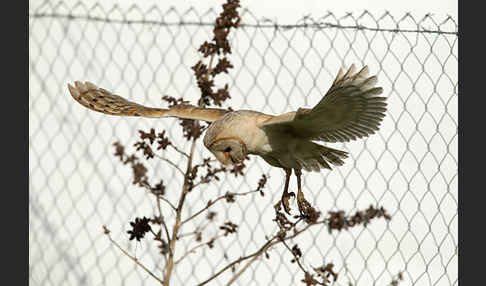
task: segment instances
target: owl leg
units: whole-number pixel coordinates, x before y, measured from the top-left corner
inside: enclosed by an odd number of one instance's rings
[[[286,174],[284,190],[282,194],[281,203],[286,213],[290,215],[290,211],[289,200],[291,196],[295,196],[296,195],[292,192],[288,192],[289,183],[292,172],[292,169],[284,169]]]
[[[302,191],[301,183],[301,179],[302,171],[299,169],[294,169],[297,180],[298,191],[297,198],[297,202],[300,214],[305,217],[307,217],[309,212],[308,210],[312,207],[308,201],[306,200]]]
[[[301,177],[302,173],[300,169],[294,169],[297,180],[297,186],[298,190],[297,197],[297,202],[300,213],[303,214],[303,211],[305,199],[302,191],[301,182]]]

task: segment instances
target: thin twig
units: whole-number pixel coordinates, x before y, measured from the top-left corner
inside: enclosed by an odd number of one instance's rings
[[[283,243],[284,245],[291,253],[294,257],[296,262],[297,262],[298,265],[304,273],[308,272],[306,270],[301,263],[298,256],[295,254],[285,241],[282,241],[282,245]]]
[[[168,230],[163,214],[162,214],[160,201],[162,197],[163,196],[157,195],[157,205],[159,213],[159,216],[161,220],[161,222],[163,226],[166,233],[167,238],[168,242],[169,244],[171,239],[171,238],[169,234]]]
[[[165,197],[156,195],[154,194],[156,197],[165,202],[175,211],[176,211],[176,207],[167,199]],[[143,182],[140,182],[142,185],[144,187],[150,192],[152,193],[152,188],[147,184]],[[161,214],[160,210],[159,211]]]
[[[249,255],[244,257],[240,257],[240,258],[227,265],[219,271],[209,278],[198,285],[199,286],[205,285],[206,284],[221,274],[235,265],[241,262],[253,257],[258,256],[264,252],[272,245],[272,241],[278,237],[274,236],[263,245],[260,249]]]
[[[194,189],[200,185],[207,183],[210,183],[207,181],[200,181],[196,183],[192,186],[192,189]]]
[[[175,168],[184,176],[185,176],[185,174],[182,170],[178,165],[174,163],[170,160],[157,154],[154,154],[156,157],[165,161]]]
[[[227,286],[231,285],[234,281],[236,281],[243,272],[260,256],[258,255],[254,255],[248,262],[248,263],[243,266],[230,280],[226,285]],[[262,253],[264,252],[263,250]]]
[[[162,196],[158,196],[160,199],[161,200],[165,202],[169,205],[170,205],[170,206],[174,211],[178,210],[176,208],[169,200]]]
[[[190,232],[179,234],[177,238],[178,239],[189,236],[194,235],[203,231],[210,223],[211,222],[209,222],[202,226],[197,226],[195,230]]]
[[[208,209],[218,201],[224,199],[225,199],[229,196],[243,196],[247,195],[251,193],[258,192],[258,190],[252,190],[254,191],[250,191],[242,193],[237,193],[227,192],[226,194],[219,197],[214,200],[210,200],[205,207],[195,213],[188,218],[183,221],[182,224],[183,224],[191,220],[203,212]]]
[[[162,284],[165,282],[159,278],[151,271],[145,266],[135,257],[131,255],[125,250],[115,241],[114,241],[109,233],[105,230],[105,233],[108,237],[111,242],[112,243],[124,254],[132,260],[150,275],[154,278],[160,283]]]
[[[220,234],[207,241],[203,243],[201,243],[195,246],[189,250],[184,254],[177,260],[176,260],[175,264],[177,264],[185,258],[190,254],[195,252],[195,250],[206,245],[212,241],[213,241],[219,238],[224,236],[224,234]]]
[[[213,61],[215,56],[215,53],[212,53],[209,61],[207,73],[207,77],[209,80],[209,76],[211,75],[213,69],[212,68]]]
[[[168,145],[171,147],[177,152],[181,154],[187,158],[189,158],[189,155],[172,144]]]
[[[194,235],[199,232],[198,231],[196,228],[196,230],[191,232],[179,234],[177,238],[178,239],[189,236]]]
[[[160,222],[162,225],[165,231],[167,238],[168,243],[170,243],[171,237],[170,237],[166,223],[161,209],[161,205],[160,201],[161,197],[160,195],[155,195],[157,199],[156,199],[158,211],[159,213]],[[165,265],[167,265],[168,260],[167,258],[167,254],[163,254],[165,255],[162,255],[165,261]],[[156,237],[158,236],[156,235],[155,235]],[[153,231],[152,232],[153,234]]]

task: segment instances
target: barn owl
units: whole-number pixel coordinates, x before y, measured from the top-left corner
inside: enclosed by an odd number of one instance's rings
[[[377,131],[386,111],[386,98],[378,96],[384,91],[381,87],[376,87],[377,76],[368,76],[368,66],[363,67],[359,72],[353,64],[346,72],[341,68],[330,88],[320,101],[312,109],[304,108],[279,115],[272,115],[250,110],[231,110],[212,108],[204,108],[183,104],[166,109],[147,107],[127,100],[89,82],[75,82],[74,86],[68,84],[68,88],[73,98],[82,105],[92,110],[110,115],[150,117],[154,118],[171,117],[186,119],[202,120],[210,123],[203,140],[205,147],[224,165],[239,163],[249,154],[258,155],[272,166],[284,169],[286,176],[281,202],[286,212],[289,213],[288,197],[294,194],[288,192],[289,182],[293,169],[297,178],[297,201],[300,211],[303,198],[301,183],[301,170],[316,171],[342,165],[349,153],[320,145],[314,141],[335,142],[346,142],[369,136]]]

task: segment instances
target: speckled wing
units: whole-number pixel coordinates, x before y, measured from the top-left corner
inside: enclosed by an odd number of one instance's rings
[[[222,117],[229,111],[224,109],[206,108],[200,108],[195,106],[183,104],[173,106],[168,109],[155,108],[149,107],[132,102],[107,90],[98,87],[92,83],[88,82],[83,83],[76,80],[73,86],[68,83],[68,88],[71,95],[77,102],[89,109],[99,112],[111,115],[124,116],[134,116],[158,118],[163,117],[172,117],[201,120],[212,122]]]
[[[380,87],[375,87],[377,80],[376,76],[368,77],[368,70],[366,66],[358,72],[353,64],[346,73],[341,69],[328,92],[313,109],[300,109],[295,112],[291,112],[269,118],[260,124],[261,129],[276,132],[287,132],[304,139],[319,140],[330,142],[346,142],[369,136],[377,131],[386,111],[386,97],[379,96],[384,90]]]

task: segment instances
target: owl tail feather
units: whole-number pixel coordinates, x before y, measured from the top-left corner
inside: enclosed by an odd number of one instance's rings
[[[316,144],[317,145],[319,146],[319,151],[321,158],[330,163],[336,166],[340,166],[344,164],[343,158],[344,159],[348,157],[348,153],[347,152],[331,148]],[[326,167],[326,168],[331,169],[331,168],[328,163]]]
[[[332,169],[330,165],[340,166],[344,164],[343,159],[347,158],[348,154],[347,152],[335,149],[320,145],[316,143],[307,141],[304,146],[300,146],[299,150],[296,155],[297,161],[301,168],[307,171],[318,171],[323,168]]]

